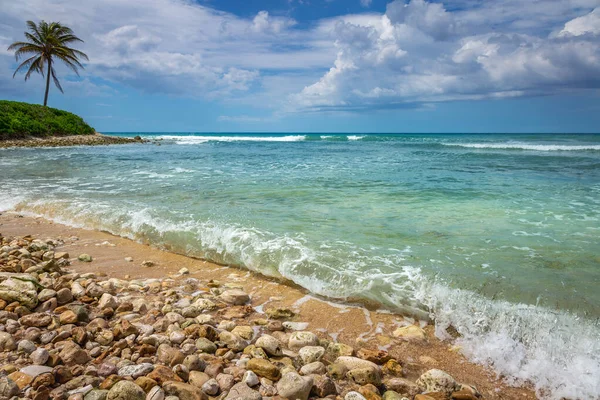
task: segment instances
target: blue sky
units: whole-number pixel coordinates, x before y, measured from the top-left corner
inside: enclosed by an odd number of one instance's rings
[[[272,132],[600,132],[600,0],[494,0],[449,0],[445,1],[407,0],[265,0],[261,1],[217,0],[22,0],[0,4],[0,98],[41,103],[44,83],[39,75],[24,83],[22,75],[12,78],[16,60],[6,49],[11,42],[22,39],[26,20],[59,21],[72,27],[85,42],[81,47],[91,58],[80,78],[60,67],[65,95],[52,87],[48,104],[80,114],[99,131]]]

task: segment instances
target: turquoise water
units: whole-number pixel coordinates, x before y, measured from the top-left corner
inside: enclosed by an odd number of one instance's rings
[[[44,216],[75,225],[105,230],[182,253],[290,279],[315,293],[336,298],[376,300],[386,308],[434,319],[440,338],[451,324],[463,335],[459,342],[472,360],[492,365],[517,383],[529,379],[553,396],[600,397],[600,336],[599,332],[600,300],[600,135],[448,135],[154,134],[134,133],[157,142],[141,145],[47,149],[12,149],[0,151],[0,207]]]

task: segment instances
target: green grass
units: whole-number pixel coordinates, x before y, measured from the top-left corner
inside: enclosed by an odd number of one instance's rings
[[[80,117],[72,113],[61,110],[34,104],[19,102],[0,100],[0,139],[17,139],[29,136],[44,137],[74,135],[87,135],[95,133],[95,130],[91,127]]]

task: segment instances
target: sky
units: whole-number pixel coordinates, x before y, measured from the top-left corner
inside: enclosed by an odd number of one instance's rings
[[[0,0],[0,98],[38,103],[43,101],[44,79],[38,75],[25,82],[23,74],[12,77],[18,62],[7,48],[12,42],[24,40],[25,20],[57,21],[71,27],[84,42],[77,47],[90,57],[79,77],[65,67],[57,68],[65,94],[51,87],[48,105],[79,114],[99,132],[510,132],[600,132],[600,0],[256,0]]]

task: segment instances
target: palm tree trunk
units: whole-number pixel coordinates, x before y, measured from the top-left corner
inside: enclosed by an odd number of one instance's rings
[[[50,82],[51,66],[51,59],[48,59],[48,63],[46,85],[44,100],[44,104],[42,105],[46,106],[47,104],[48,97],[49,91]]]

